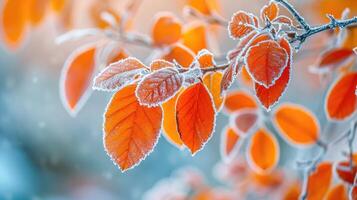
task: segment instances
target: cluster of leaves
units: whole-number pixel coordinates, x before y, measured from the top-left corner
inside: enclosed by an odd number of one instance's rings
[[[8,48],[12,50],[15,50],[20,47],[26,35],[28,29],[37,26],[42,23],[47,13],[47,9],[49,6],[53,12],[57,13],[61,12],[64,8],[67,0],[5,0],[2,2],[1,23],[1,27],[3,38],[3,40]]]
[[[228,63],[219,65],[215,62],[214,55],[206,49],[206,24],[196,23],[185,28],[180,20],[170,13],[160,13],[155,17],[150,37],[143,37],[128,31],[125,27],[130,18],[106,14],[103,19],[110,26],[106,31],[111,33],[105,36],[113,40],[113,34],[125,42],[138,44],[155,48],[155,59],[148,66],[130,55],[122,47],[122,43],[107,42],[102,46],[95,44],[84,47],[72,54],[66,62],[62,76],[61,89],[64,101],[71,112],[76,112],[86,97],[91,85],[97,90],[116,92],[109,103],[104,116],[104,142],[107,152],[114,162],[124,171],[135,166],[152,151],[162,132],[173,144],[180,148],[186,147],[194,154],[200,151],[213,134],[217,113],[225,102],[225,111],[229,114],[230,124],[222,134],[221,152],[225,160],[235,158],[241,144],[248,140],[246,152],[249,164],[256,173],[269,173],[275,168],[279,160],[280,151],[276,136],[263,124],[272,123],[283,138],[295,146],[306,147],[320,143],[320,126],[316,117],[306,108],[299,105],[286,103],[279,105],[267,118],[253,96],[243,91],[226,92],[240,72],[250,79],[257,99],[268,112],[279,100],[289,84],[292,70],[293,50],[289,40],[295,38],[301,28],[291,18],[279,14],[279,5],[271,2],[260,11],[261,22],[254,14],[240,11],[234,14],[228,24],[228,30],[231,38],[238,41],[237,46],[226,55]],[[353,115],[356,109],[356,95],[357,73],[350,67],[345,66],[356,59],[352,49],[341,44],[323,53],[312,72],[325,73],[344,68],[342,76],[331,87],[326,99],[327,116],[334,120],[344,120]],[[209,2],[195,4],[197,1],[190,1],[189,6],[205,18],[212,17],[220,19]],[[344,42],[348,44],[352,34],[341,31],[340,35],[348,35]],[[92,84],[92,76],[98,72]],[[206,10],[196,5],[205,5]]]

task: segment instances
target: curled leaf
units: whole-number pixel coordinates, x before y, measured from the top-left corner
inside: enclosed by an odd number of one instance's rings
[[[87,100],[89,94],[89,90],[95,70],[95,58],[96,46],[87,46],[76,50],[69,56],[64,65],[60,81],[60,91],[62,98],[63,103],[70,113],[71,114],[75,115],[78,111],[83,103],[83,102]]]
[[[224,99],[225,98],[221,96],[221,83],[223,76],[224,75],[220,72],[212,72],[205,74],[203,78],[203,82],[211,94],[212,95],[216,111],[218,111],[221,109]]]
[[[256,128],[256,127],[258,120],[258,115],[256,110],[254,109],[241,109],[234,113],[230,118],[230,122],[231,126],[235,129],[237,133],[242,135],[244,137],[253,132]]]
[[[336,167],[336,171],[339,178],[344,181],[351,185],[355,184],[354,183],[355,177],[357,173],[357,167],[353,162],[351,166],[349,161],[342,161],[338,163]]]
[[[264,6],[261,10],[261,18],[264,22],[267,18],[269,21],[273,21],[278,16],[279,12],[279,8],[277,4],[275,2],[271,1],[269,4]]]
[[[224,161],[228,162],[232,161],[237,154],[239,150],[241,139],[240,137],[233,128],[227,127],[226,127],[221,134],[221,154]]]

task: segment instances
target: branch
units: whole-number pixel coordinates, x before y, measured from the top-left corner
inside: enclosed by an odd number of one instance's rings
[[[314,27],[302,34],[297,36],[290,41],[292,43],[298,41],[301,43],[302,43],[309,37],[315,34],[328,30],[334,29],[338,27],[341,28],[345,28],[352,25],[357,25],[357,16],[354,17],[349,19],[343,20],[338,20],[331,16],[329,16],[330,20],[330,23],[323,25]]]
[[[294,17],[298,22],[305,30],[305,31],[309,31],[311,28],[306,21],[302,16],[290,3],[285,0],[276,0],[274,1],[280,4],[286,8]]]

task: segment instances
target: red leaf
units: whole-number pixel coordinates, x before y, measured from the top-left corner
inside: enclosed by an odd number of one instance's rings
[[[323,199],[327,192],[329,188],[332,181],[332,164],[328,162],[321,162],[317,167],[315,171],[308,177],[307,190],[307,198],[305,199],[314,200],[319,200]]]
[[[336,48],[325,52],[321,55],[320,56],[318,61],[316,65],[311,68],[311,71],[315,73],[327,73],[339,68],[344,67],[353,61],[355,57],[353,50],[345,48]]]
[[[291,47],[289,43],[286,39],[282,38],[280,41],[280,46],[284,48],[288,54],[289,56],[288,63],[282,74],[279,79],[277,79],[275,83],[271,86],[268,88],[265,87],[256,83],[254,84],[255,88],[256,95],[263,106],[268,110],[270,110],[273,105],[278,102],[281,97],[286,89],[289,83],[290,79],[291,64],[292,58],[292,54]]]
[[[95,69],[95,53],[96,49],[93,45],[89,47],[81,48],[73,52],[65,62],[61,76],[60,87],[62,98],[64,104],[71,114],[75,115],[81,107],[81,103],[82,103],[89,97],[86,94],[91,84],[92,79]]]
[[[162,121],[162,111],[160,107],[148,107],[140,105],[135,95],[136,85],[129,85],[118,91],[112,98],[108,106],[104,116],[104,142],[105,148],[108,154],[115,163],[119,165],[120,169],[123,171],[130,169],[141,162],[153,149],[158,140]]]
[[[352,72],[346,74],[341,77],[331,86],[326,99],[325,106],[327,115],[330,120],[344,120],[348,118],[353,115],[356,110],[357,102],[357,97],[355,93],[356,92],[357,78],[357,72]]]
[[[194,154],[201,149],[211,136],[214,129],[215,119],[215,111],[212,99],[208,91],[204,85],[200,82],[199,82],[187,88],[179,97],[176,106],[178,131],[184,144],[190,149],[192,154]]]
[[[341,179],[349,184],[353,185],[354,184],[354,180],[357,172],[357,165],[356,167],[355,163],[351,163],[354,165],[350,166],[350,161],[341,161],[343,162],[339,162],[336,167],[336,171],[340,179]]]
[[[173,68],[163,68],[152,73],[144,77],[137,87],[136,94],[141,105],[145,105],[150,107],[152,106],[156,106],[168,100],[174,96],[178,92],[181,87],[183,82],[183,78],[181,74],[177,70]]]
[[[149,69],[137,59],[132,57],[127,58],[111,64],[100,72],[95,78],[94,81],[93,89],[108,91],[112,91],[120,89],[127,85],[132,84],[135,79],[141,73]]]
[[[265,41],[261,42],[254,46],[250,47],[247,53],[246,62],[247,66],[247,70],[258,84],[260,84],[267,88],[273,85],[275,82],[281,75],[283,71],[286,67],[288,63],[288,54],[284,48],[280,47],[279,43],[269,40],[271,41]]]

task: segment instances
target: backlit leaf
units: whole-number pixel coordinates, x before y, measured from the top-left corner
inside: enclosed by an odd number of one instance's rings
[[[163,59],[168,61],[171,62],[175,61],[179,63],[182,66],[187,68],[188,67],[189,67],[194,60],[194,54],[190,49],[185,46],[181,44],[176,44],[172,46],[169,52],[162,57]]]
[[[136,85],[129,85],[118,91],[112,98],[105,113],[104,120],[104,143],[107,153],[115,163],[119,165],[120,169],[123,171],[130,169],[141,162],[153,149],[158,140],[162,121],[162,112],[160,107],[148,107],[140,105],[135,95]]]
[[[94,81],[93,89],[100,90],[108,91],[112,91],[117,90],[127,85],[132,83],[139,74],[149,69],[145,65],[135,58],[131,57],[127,58],[111,64],[100,72],[95,78]]]
[[[234,159],[235,155],[236,157],[239,150],[241,139],[240,137],[233,128],[227,127],[226,127],[221,134],[221,154],[224,161],[228,162]]]
[[[284,193],[283,196],[282,200],[299,200],[300,195],[301,191],[301,187],[299,183],[300,182],[295,182],[291,184]]]
[[[24,38],[26,30],[26,26],[28,11],[27,2],[23,0],[5,0],[2,2],[2,6],[1,19],[2,23],[0,23],[2,27],[0,29],[2,33],[4,41],[9,49],[14,50],[20,46]]]
[[[357,102],[357,97],[355,94],[357,82],[357,72],[351,72],[341,76],[335,83],[331,85],[326,99],[325,105],[327,117],[331,120],[344,120],[348,118],[353,115],[356,110]]]
[[[178,97],[183,90],[182,88],[175,96],[166,102],[162,104],[163,112],[163,134],[169,141],[170,142],[179,148],[183,147],[183,143],[180,137],[180,135],[177,128],[176,113],[176,104]]]
[[[248,163],[252,168],[255,172],[263,174],[269,172],[275,168],[279,160],[280,152],[278,143],[275,137],[265,129],[261,128],[252,136],[247,152]]]
[[[247,53],[246,62],[247,71],[250,73],[253,78],[257,83],[262,85],[267,88],[273,85],[278,78],[279,78],[286,67],[288,63],[288,59],[289,57],[285,49],[280,46],[277,42],[271,40],[269,41],[264,41],[257,44],[251,47],[250,48]]]
[[[66,4],[67,0],[50,0],[50,4],[53,11],[54,10],[55,12],[59,12],[63,10]]]
[[[152,106],[156,106],[168,100],[174,96],[178,92],[181,87],[183,83],[183,77],[176,69],[172,68],[163,68],[152,73],[144,77],[138,85],[137,89],[136,94],[141,105],[145,105],[150,107]]]
[[[217,0],[187,0],[187,5],[191,7],[205,15],[211,15],[219,10],[219,4]]]
[[[205,68],[214,67],[216,65],[214,59],[214,55],[206,49],[201,50],[197,55],[196,58],[200,67],[201,68]]]
[[[257,108],[257,105],[253,96],[246,92],[242,91],[235,91],[227,94],[226,97],[224,105],[226,111],[229,112],[233,112],[237,111],[241,109],[248,108],[253,108],[251,109]]]
[[[47,9],[48,1],[46,0],[28,0],[29,4],[29,10],[30,20],[31,24],[35,26],[36,25],[40,24],[44,19]]]
[[[206,87],[201,83],[199,82],[193,85],[192,85],[184,90],[179,97],[176,106],[178,131],[184,144],[190,149],[192,154],[194,154],[201,149],[211,136],[213,132],[214,128],[215,120],[215,111],[212,99]]]
[[[211,94],[212,95],[216,111],[218,111],[221,109],[224,99],[222,95],[221,97],[221,83],[223,76],[224,75],[220,72],[212,72],[205,74],[203,78],[203,82]]]
[[[307,190],[307,200],[319,200],[323,199],[326,194],[327,193],[332,181],[332,164],[328,162],[321,162],[317,167],[315,171],[308,177]]]
[[[176,17],[169,13],[159,13],[156,17],[152,30],[152,37],[155,45],[159,46],[172,44],[178,41],[181,37],[182,25],[180,21]]]
[[[339,184],[330,189],[327,195],[326,200],[348,200],[348,192],[346,188],[343,184]]]
[[[320,127],[317,119],[312,112],[311,113],[308,109],[296,104],[284,103],[278,107],[274,114],[274,122],[279,132],[283,137],[285,139],[292,144],[301,146],[315,144],[319,138],[320,134]]]
[[[61,76],[60,86],[60,90],[62,97],[63,102],[65,106],[71,114],[75,114],[80,108],[82,103],[87,99],[89,90],[95,70],[95,55],[96,49],[93,45],[88,47],[78,49],[71,54],[65,62]]]
[[[201,50],[207,48],[207,39],[206,28],[205,24],[204,24],[200,22],[195,22],[186,26],[183,31],[182,38],[182,43],[196,54]]]
[[[232,17],[229,23],[228,29],[229,29],[230,36],[234,39],[238,39],[242,38],[254,30],[255,30],[255,24],[254,19],[252,14],[244,12],[245,11],[237,11]]]

